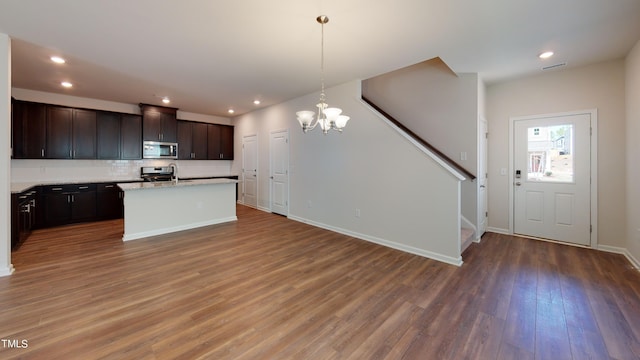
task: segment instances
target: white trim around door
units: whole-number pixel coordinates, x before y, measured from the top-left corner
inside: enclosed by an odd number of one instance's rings
[[[258,143],[257,135],[252,134],[243,136],[242,141],[242,192],[240,198],[242,204],[256,208],[258,207]]]
[[[270,186],[270,208],[271,212],[288,217],[289,203],[289,132],[286,128],[285,130],[271,131],[270,134]]]
[[[516,179],[515,156],[515,140],[516,122],[521,121],[531,121],[555,118],[588,115],[590,123],[589,166],[590,183],[589,186],[589,199],[590,209],[589,214],[590,228],[590,238],[587,242],[586,246],[593,248],[598,248],[598,201],[597,187],[598,183],[597,173],[598,163],[597,154],[598,134],[597,109],[548,114],[535,115],[518,117],[511,117],[509,124],[509,220],[509,233],[514,235],[515,229],[515,194],[516,182],[523,179]],[[545,240],[558,240],[553,238]]]

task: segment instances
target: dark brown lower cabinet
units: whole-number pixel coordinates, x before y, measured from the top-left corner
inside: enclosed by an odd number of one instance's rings
[[[37,190],[31,189],[30,190],[16,194],[11,194],[11,248],[14,249],[26,240],[26,238],[30,235],[32,230],[36,227],[36,208]]]
[[[115,183],[105,183],[103,184],[97,184],[97,219],[102,220],[122,218],[124,213],[123,204],[123,193]]]
[[[44,186],[45,226],[55,226],[72,223],[94,220],[96,217],[96,184],[75,184],[71,185],[51,186]]]

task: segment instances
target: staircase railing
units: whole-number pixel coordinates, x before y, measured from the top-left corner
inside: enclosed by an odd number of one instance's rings
[[[446,155],[412,131],[403,124],[393,117],[387,113],[375,104],[364,96],[362,96],[362,100],[374,109],[385,117],[404,132],[415,140],[423,146],[428,149],[442,159],[443,161],[463,174],[472,181],[477,177],[474,175],[452,159]]]

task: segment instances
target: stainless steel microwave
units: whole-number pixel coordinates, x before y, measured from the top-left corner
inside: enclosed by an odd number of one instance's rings
[[[176,143],[161,142],[149,141],[144,141],[143,146],[143,158],[148,159],[178,159],[178,144]]]

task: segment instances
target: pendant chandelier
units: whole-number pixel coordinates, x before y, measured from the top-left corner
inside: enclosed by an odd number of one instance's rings
[[[322,29],[321,38],[321,86],[320,101],[316,106],[318,112],[306,110],[296,112],[297,118],[301,126],[304,133],[314,129],[318,124],[325,135],[331,130],[336,130],[341,133],[350,117],[345,115],[341,115],[342,109],[334,107],[329,107],[326,101],[324,79],[324,24],[328,23],[329,19],[326,15],[316,17],[316,21],[321,24]],[[317,117],[314,122],[315,115]]]

